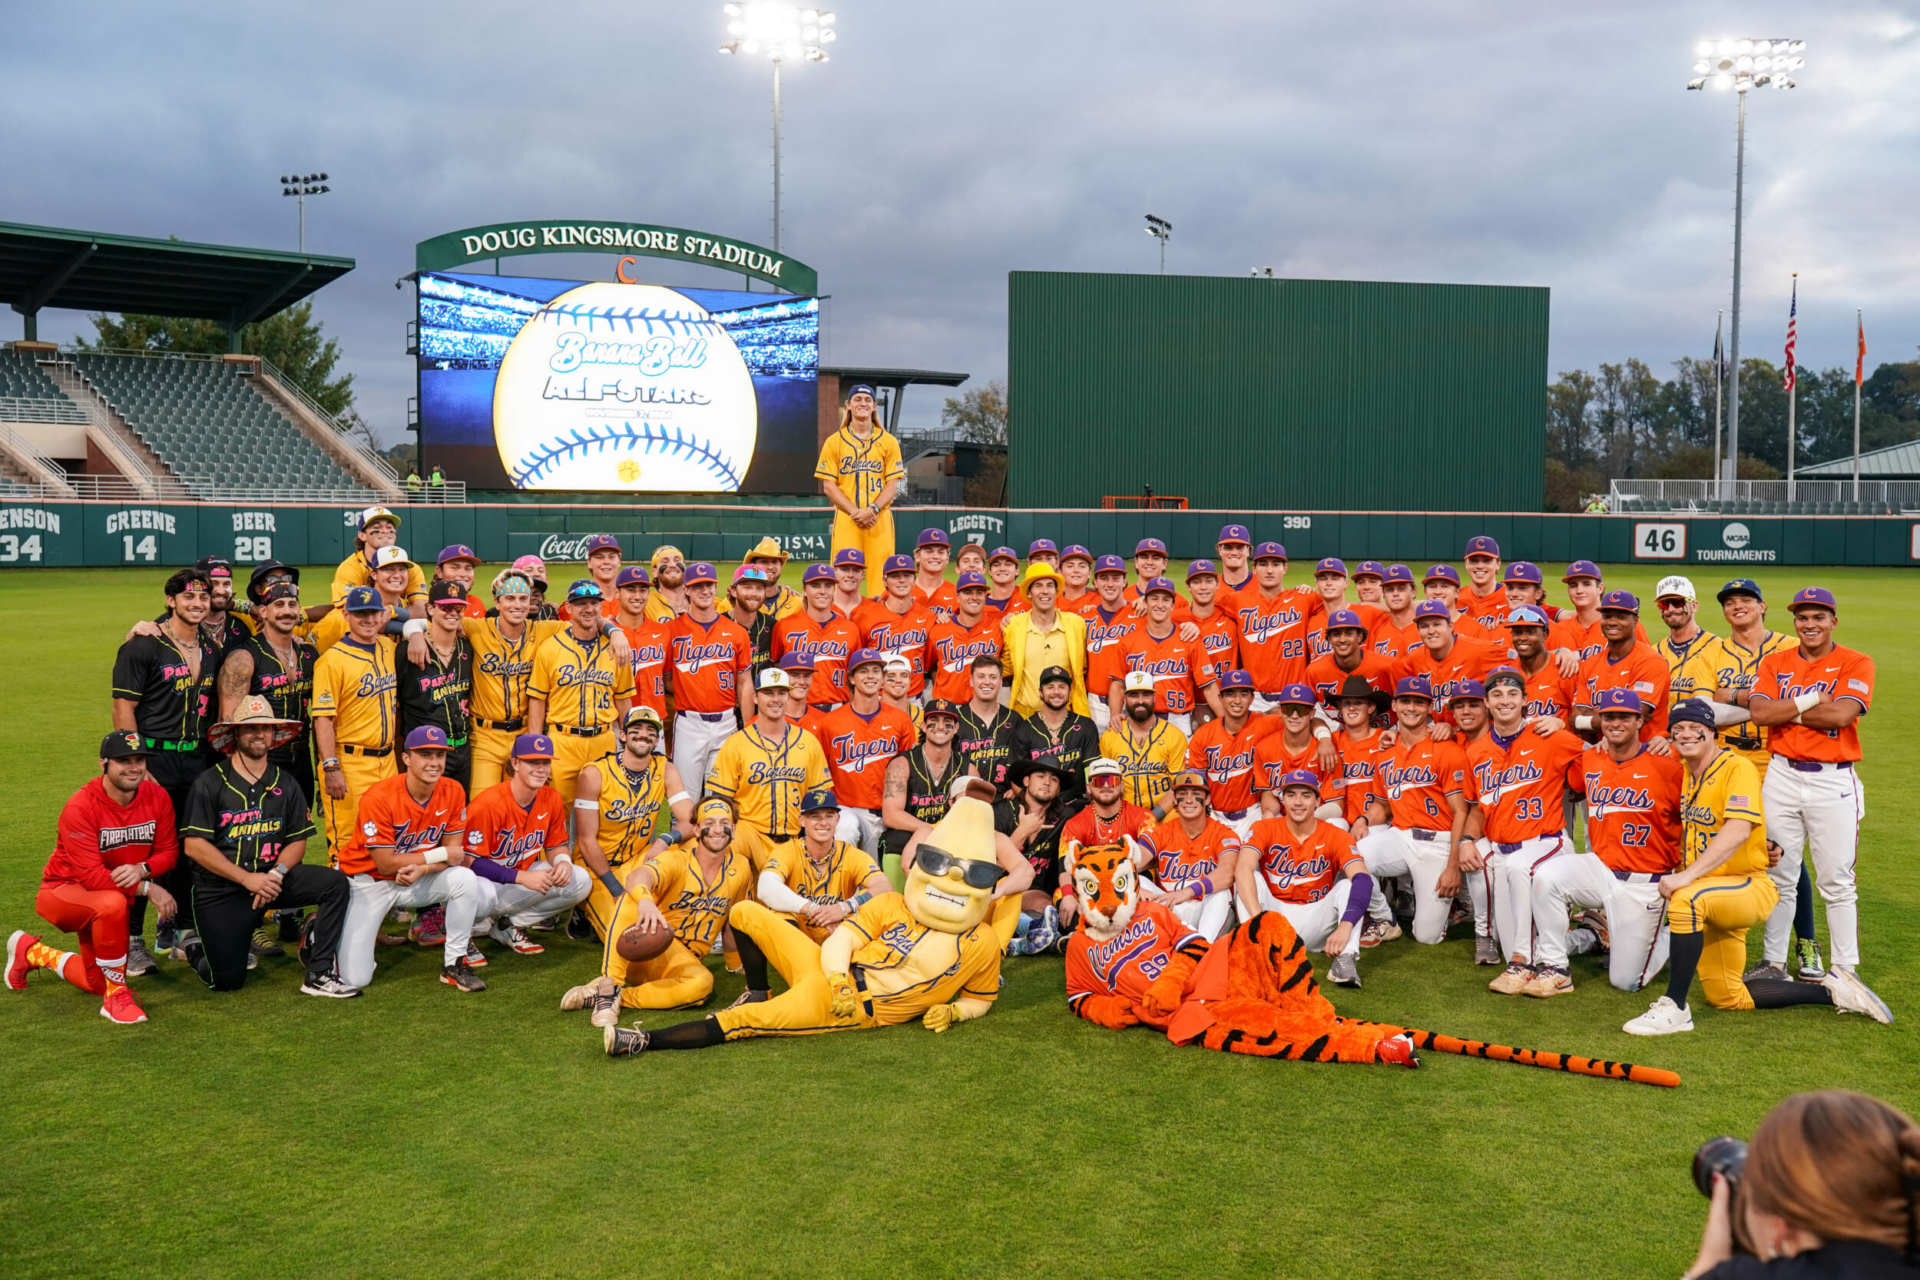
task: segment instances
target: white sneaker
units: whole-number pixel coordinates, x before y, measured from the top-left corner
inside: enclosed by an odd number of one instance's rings
[[[1830,969],[1820,982],[1832,995],[1835,1007],[1841,1011],[1863,1014],[1882,1024],[1889,1024],[1894,1020],[1889,1006],[1851,971],[1836,966]]]
[[[1675,1005],[1671,999],[1663,995],[1654,1001],[1648,1012],[1624,1024],[1622,1030],[1629,1034],[1644,1036],[1658,1036],[1693,1030],[1693,1022],[1689,1007]]]

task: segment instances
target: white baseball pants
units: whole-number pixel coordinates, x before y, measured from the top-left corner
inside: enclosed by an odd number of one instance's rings
[[[1232,906],[1232,889],[1222,888],[1200,899],[1177,904],[1168,908],[1183,924],[1199,933],[1209,942],[1216,940],[1225,930]],[[1143,879],[1140,884],[1157,892],[1165,891],[1152,881]]]
[[[445,866],[405,886],[367,874],[350,876],[351,899],[339,946],[338,966],[342,980],[355,987],[365,987],[374,977],[376,937],[388,914],[396,907],[416,908],[442,903],[445,908],[445,939],[442,964],[451,965],[462,959],[467,952],[476,915],[479,879],[470,868]]]
[[[499,883],[476,876],[476,920],[491,921],[504,915],[510,924],[523,927],[572,908],[585,900],[591,891],[593,878],[584,866],[573,864],[569,880],[558,883],[543,893],[521,885]],[[547,869],[550,865],[542,861],[532,864],[538,869]]]
[[[1211,816],[1226,826],[1243,841],[1250,837],[1252,825],[1263,816],[1257,804],[1240,812],[1239,816],[1230,816],[1227,812],[1216,809],[1210,809]]]
[[[1104,697],[1095,697],[1090,692],[1088,700],[1090,717],[1094,722],[1098,731],[1103,735],[1108,729],[1112,721],[1110,705]]]
[[[1256,877],[1256,889],[1261,909],[1276,912],[1284,916],[1308,949],[1317,951],[1324,947],[1339,924],[1350,900],[1352,881],[1341,878],[1323,898],[1311,903],[1297,903],[1281,901],[1273,897],[1262,880]],[[1361,945],[1361,922],[1357,922],[1351,930],[1341,954],[1357,956]]]
[[[1857,771],[1823,763],[1817,771],[1803,771],[1782,757],[1773,756],[1761,789],[1768,838],[1781,846],[1785,854],[1769,873],[1781,895],[1764,928],[1764,956],[1769,963],[1784,964],[1792,931],[1800,870],[1805,853],[1811,853],[1814,881],[1824,901],[1832,964],[1851,969],[1859,964],[1859,949],[1856,871],[1858,826],[1864,815],[1864,796]]]
[[[1164,721],[1178,729],[1182,734],[1190,739],[1192,735],[1192,714],[1188,712],[1174,713],[1170,712],[1160,716]]]
[[[1533,877],[1532,917],[1534,933],[1533,958],[1538,965],[1565,968],[1568,964],[1569,915],[1576,907],[1605,910],[1610,938],[1609,981],[1615,987],[1628,992],[1642,990],[1667,964],[1670,942],[1667,926],[1667,901],[1659,894],[1656,875],[1636,872],[1633,880],[1623,881],[1595,854],[1570,852],[1545,863]]]
[[[1381,876],[1406,875],[1412,880],[1416,904],[1413,932],[1416,941],[1431,945],[1443,941],[1450,909],[1450,899],[1439,897],[1437,884],[1448,863],[1450,832],[1420,830],[1417,837],[1413,831],[1381,826],[1372,828],[1356,847],[1377,883]],[[1376,905],[1384,907],[1384,897]]]
[[[842,805],[835,835],[840,841],[855,845],[877,860],[879,856],[879,846],[885,827],[878,811]]]
[[[672,759],[684,785],[694,794],[704,793],[713,762],[724,742],[735,731],[736,717],[729,713],[720,713],[716,719],[701,713],[681,711],[675,714]]]
[[[1476,937],[1494,937],[1506,958],[1534,964],[1533,882],[1540,869],[1559,856],[1572,852],[1574,846],[1559,834],[1528,839],[1509,849],[1481,840],[1486,852],[1481,872],[1462,871],[1474,905]]]

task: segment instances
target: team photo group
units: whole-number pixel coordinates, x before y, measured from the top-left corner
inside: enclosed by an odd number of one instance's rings
[[[1694,985],[1715,1010],[1824,1005],[1889,1023],[1893,1014],[1862,980],[1854,866],[1864,802],[1857,720],[1872,707],[1874,660],[1837,642],[1845,603],[1817,584],[1770,602],[1755,581],[1665,578],[1645,603],[1577,560],[1556,585],[1482,536],[1462,547],[1461,569],[1326,558],[1297,575],[1283,546],[1232,523],[1173,579],[1166,545],[984,547],[927,527],[900,554],[891,506],[903,479],[898,442],[875,422],[871,389],[855,387],[815,472],[836,511],[830,559],[794,567],[770,537],[727,574],[663,544],[634,564],[611,534],[586,539],[584,575],[564,581],[530,555],[483,580],[466,545],[417,558],[402,548],[403,516],[371,507],[324,597],[292,565],[205,560],[167,575],[153,601],[130,599],[98,764],[63,809],[35,904],[44,923],[11,933],[5,981],[20,992],[40,969],[98,996],[106,1019],[144,1022],[136,981],[164,962],[189,966],[213,992],[240,991],[250,968],[293,952],[309,996],[358,997],[391,947],[438,948],[440,981],[467,994],[557,930],[598,943],[599,964],[554,997],[586,1014],[609,1055],[922,1020],[936,1032],[991,1009],[1005,958],[1064,952],[1071,1010],[1110,1027],[1145,1022],[1187,1043],[1204,1035],[1208,959],[1226,939],[1277,938],[1324,959],[1326,981],[1357,988],[1373,947],[1432,944],[1469,929],[1491,993],[1546,999],[1574,992],[1570,955],[1602,952],[1612,986],[1658,995],[1624,1030],[1649,1037],[1694,1029]],[[729,1008],[671,1026],[621,1025],[623,1011],[697,1010],[713,997],[713,953],[747,986]],[[1375,1036],[1365,1060],[1413,1063],[1411,1046]],[[1815,898],[1824,906],[1826,954],[1815,941]]]

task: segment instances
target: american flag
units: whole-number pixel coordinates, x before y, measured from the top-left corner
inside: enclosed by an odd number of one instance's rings
[[[1796,377],[1795,352],[1797,329],[1797,273],[1794,282],[1785,346],[1785,367],[1783,387],[1790,391],[1794,388]]]

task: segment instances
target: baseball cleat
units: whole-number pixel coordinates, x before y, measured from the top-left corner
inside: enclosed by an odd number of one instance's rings
[[[111,984],[100,1009],[101,1016],[112,1022],[125,1025],[148,1021],[147,1016],[129,987]]]
[[[157,950],[164,953],[172,950],[178,943],[178,931],[172,923],[161,921],[156,925],[155,938],[155,946]]]
[[[1610,951],[1610,934],[1606,915],[1604,910],[1590,908],[1581,910],[1574,918],[1574,926],[1591,930],[1596,937],[1599,951]]]
[[[277,919],[277,931],[278,941],[283,944],[296,943],[300,940],[303,919],[298,909],[287,909],[279,912]]]
[[[1049,904],[1029,929],[1025,937],[1023,953],[1029,955],[1041,955],[1051,947],[1060,934],[1060,925],[1056,908]]]
[[[1416,1068],[1420,1065],[1412,1038],[1410,1034],[1403,1032],[1379,1042],[1376,1046],[1376,1061],[1385,1064]]]
[[[603,1045],[607,1056],[614,1058],[638,1055],[648,1047],[649,1033],[638,1028],[623,1028],[613,1024],[604,1028]]]
[[[1352,955],[1344,953],[1335,957],[1329,969],[1329,979],[1337,986],[1357,989],[1363,985],[1357,970],[1357,962]]]
[[[518,955],[534,955],[543,954],[545,947],[528,937],[524,930],[504,921],[497,921],[487,934],[492,939],[506,946]]]
[[[1835,1007],[1841,1011],[1863,1014],[1882,1024],[1890,1024],[1895,1019],[1888,1005],[1852,972],[1836,967],[1828,972],[1820,982],[1832,995]]]
[[[272,958],[284,957],[286,951],[264,926],[253,931],[249,949],[253,957]]]
[[[26,990],[28,974],[32,966],[28,963],[27,956],[29,949],[41,940],[36,936],[27,934],[24,930],[17,930],[10,935],[7,946],[7,965],[5,973],[5,983],[10,990]]]
[[[1491,937],[1477,937],[1475,941],[1475,952],[1473,964],[1478,965],[1498,965],[1504,961],[1497,941]]]
[[[563,994],[560,1004],[562,1011],[574,1012],[585,1008],[595,988],[593,983],[577,985],[569,988]]]
[[[1657,1036],[1692,1031],[1694,1026],[1689,1007],[1676,1005],[1668,996],[1663,995],[1656,999],[1646,1013],[1625,1023],[1622,1029],[1625,1033],[1640,1036]]]
[[[1826,975],[1827,969],[1823,963],[1816,943],[1811,937],[1796,940],[1795,951],[1796,964],[1799,978],[1804,981],[1815,982],[1820,981]]]
[[[475,969],[485,967],[489,962],[486,956],[480,951],[475,943],[470,938],[463,961],[468,967]]]
[[[568,937],[578,940],[590,940],[597,937],[590,920],[583,908],[576,907],[568,917],[565,932]]]
[[[130,977],[146,976],[157,972],[157,963],[142,937],[134,936],[130,940],[125,969],[125,973]]]
[[[1471,923],[1473,916],[1473,910],[1470,901],[1460,898],[1455,898],[1449,911],[1447,926],[1449,928],[1465,923]]]
[[[1762,981],[1789,982],[1794,981],[1783,965],[1767,961],[1766,961],[1742,974],[1742,983],[1748,983],[1758,980]]]
[[[422,912],[407,932],[407,938],[416,944],[425,947],[444,945],[445,940],[444,919],[444,909],[440,904],[435,904]]]
[[[1370,917],[1362,929],[1361,946],[1365,948],[1371,948],[1386,942],[1396,940],[1403,936],[1403,928],[1393,919],[1378,920]]]
[[[464,960],[456,964],[443,966],[440,977],[441,982],[465,992],[477,992],[486,990],[487,986],[483,979],[478,976]]]
[[[1522,993],[1531,997],[1546,998],[1572,992],[1575,988],[1568,969],[1542,966],[1523,989]]]
[[[328,972],[319,974],[308,974],[304,983],[299,989],[302,993],[314,996],[333,998],[352,998],[360,996],[362,992],[360,988],[349,985],[332,973]]]
[[[746,989],[728,1005],[728,1009],[737,1008],[748,1004],[766,1002],[770,997],[770,991],[758,991],[751,989]]]
[[[546,917],[526,925],[525,930],[529,932],[553,932],[558,928],[554,917]]]
[[[1488,984],[1489,990],[1502,994],[1520,994],[1535,975],[1532,967],[1514,962],[1508,964],[1504,971]]]

